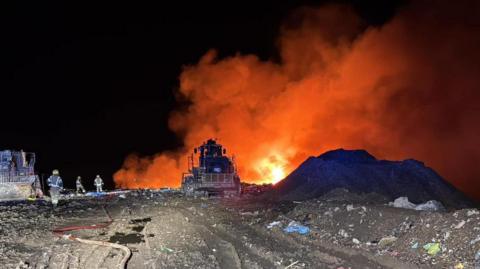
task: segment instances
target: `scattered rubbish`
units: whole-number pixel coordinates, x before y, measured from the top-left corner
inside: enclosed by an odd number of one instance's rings
[[[463,263],[457,263],[454,267],[454,269],[464,269],[464,267]]]
[[[456,227],[453,228],[458,229],[459,229],[463,227],[464,224],[465,226],[466,221],[462,220],[461,222],[454,226]]]
[[[295,221],[291,221],[285,229],[284,227],[284,232],[289,233],[296,233],[304,235],[309,233],[309,228],[306,226],[302,225]]]
[[[349,237],[349,235],[344,229],[340,229],[338,232],[339,235],[345,238]]]
[[[414,209],[416,205],[412,203],[408,200],[408,197],[400,197],[394,200],[394,201],[389,203],[389,205],[397,208]]]
[[[360,244],[360,241],[358,239],[354,238],[353,237],[352,242],[355,244]]]
[[[474,268],[476,269],[480,269],[480,250],[476,252],[474,259],[475,259],[474,264]]]
[[[399,253],[398,251],[393,251],[389,252],[389,255],[395,257],[396,257],[400,254]]]
[[[397,239],[397,237],[393,236],[386,236],[388,237],[384,237],[378,242],[378,246],[382,247],[385,246],[389,245],[396,241]]]
[[[163,193],[171,193],[175,191],[174,189],[168,188],[162,188],[158,190],[158,192]]]
[[[480,214],[478,210],[474,209],[470,210],[467,211],[467,216],[469,217],[475,215]]]
[[[98,197],[106,195],[106,193],[104,192],[88,192],[84,195],[87,196],[94,197]]]
[[[300,261],[296,261],[294,262],[289,265],[284,268],[287,269],[293,266],[299,262]]]
[[[445,207],[438,201],[434,200],[430,200],[425,203],[420,204],[415,207],[415,210],[424,211],[445,211]]]
[[[346,209],[348,212],[354,210],[355,209],[353,205],[350,204],[346,206]]]
[[[282,222],[281,224],[281,221],[276,221],[269,223],[267,226],[268,229],[270,229],[276,226],[281,226]]]
[[[260,213],[258,211],[252,212],[248,212],[248,211],[246,212],[240,212],[240,215],[245,216],[256,216]]]
[[[126,198],[126,195],[125,194],[121,194],[117,197],[124,199]]]
[[[474,239],[470,241],[470,245],[476,244],[476,243],[480,241],[480,235],[478,236]]]
[[[450,236],[451,232],[450,234],[450,231],[447,231],[446,233],[445,231],[444,240],[447,240]]]
[[[428,243],[423,246],[423,249],[426,250],[429,255],[433,256],[437,254],[441,250],[440,245],[440,243]]]
[[[161,252],[169,253],[173,253],[174,251],[174,250],[167,247],[162,246],[160,249]]]
[[[420,243],[416,242],[410,247],[413,249],[417,249],[419,245],[419,244]]]
[[[203,208],[208,208],[208,205],[205,203],[201,203],[200,207]]]
[[[422,211],[444,211],[445,209],[444,207],[439,201],[431,200],[421,204],[415,205],[417,204],[411,203],[408,199],[408,197],[400,197],[389,203],[389,205],[398,208],[412,209]]]

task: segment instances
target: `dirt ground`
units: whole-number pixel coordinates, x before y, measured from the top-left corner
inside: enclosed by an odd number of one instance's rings
[[[450,212],[422,212],[345,199],[322,198],[301,202],[269,203],[255,197],[229,198],[188,198],[179,194],[150,191],[137,191],[122,195],[110,195],[99,198],[71,197],[62,201],[55,210],[47,201],[0,203],[0,263],[3,268],[117,268],[126,252],[111,247],[85,244],[51,233],[54,228],[69,226],[100,224],[109,220],[107,212],[114,221],[105,228],[66,232],[78,238],[122,244],[133,252],[126,268],[345,268],[461,268],[474,268],[474,258],[476,251],[480,250],[480,215],[478,210],[473,209]],[[286,233],[283,229],[293,220],[309,228],[307,234]],[[432,256],[422,246],[434,242],[440,243],[441,251]],[[273,222],[277,223],[271,227],[266,227]]]

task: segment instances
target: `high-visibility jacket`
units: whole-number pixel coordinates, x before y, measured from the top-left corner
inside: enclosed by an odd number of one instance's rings
[[[47,179],[47,183],[49,187],[63,188],[63,182],[60,176],[56,175],[52,175]]]
[[[100,177],[96,177],[94,181],[94,183],[96,186],[100,186],[104,184],[102,179]]]

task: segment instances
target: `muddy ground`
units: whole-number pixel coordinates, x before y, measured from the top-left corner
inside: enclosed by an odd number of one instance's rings
[[[65,200],[54,210],[46,201],[0,203],[0,268],[117,268],[125,253],[121,250],[110,247],[84,244],[52,233],[53,229],[67,226],[100,224],[109,220],[107,212],[114,221],[106,228],[66,232],[79,238],[117,243],[126,246],[133,252],[127,264],[128,268],[452,268],[474,268],[475,253],[480,250],[480,215],[477,209],[469,209],[447,212],[424,212],[394,208],[381,204],[375,204],[347,197],[325,197],[308,201],[275,203],[264,201],[252,196],[240,198],[187,198],[179,194],[148,191],[137,191],[122,195],[112,195],[99,198],[71,197]],[[282,230],[293,220],[309,228],[307,234],[286,233]],[[442,250],[433,255],[427,253],[423,245],[439,242]],[[275,226],[267,228],[271,222],[276,222]]]

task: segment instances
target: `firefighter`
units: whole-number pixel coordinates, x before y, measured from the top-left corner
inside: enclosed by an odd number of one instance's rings
[[[59,196],[60,196],[60,192],[63,188],[63,182],[61,178],[57,169],[56,169],[52,171],[52,175],[47,179],[47,183],[50,189],[50,193],[52,205],[55,206],[58,204]]]
[[[103,192],[102,188],[104,184],[102,179],[101,179],[99,175],[97,175],[94,181],[94,184],[96,187],[97,192]]]
[[[81,176],[78,176],[76,182],[76,191],[78,195],[80,192],[84,193],[86,192],[84,188],[81,180]]]

